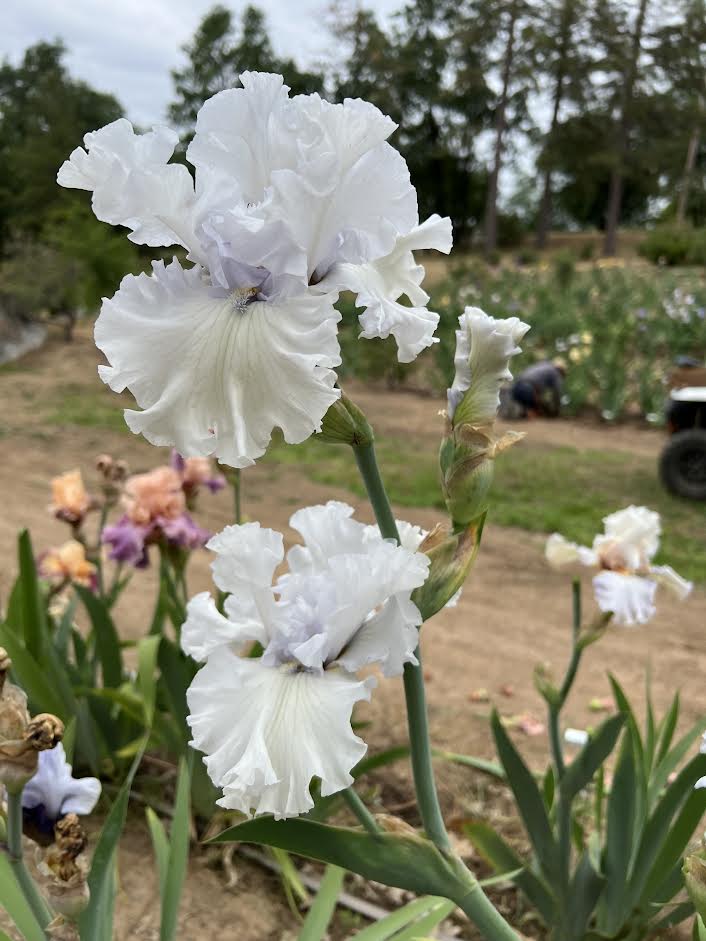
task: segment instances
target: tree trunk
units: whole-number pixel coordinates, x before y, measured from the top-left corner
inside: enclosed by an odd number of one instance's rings
[[[484,228],[484,248],[487,256],[497,249],[497,207],[498,183],[502,160],[505,133],[507,125],[506,114],[507,104],[515,47],[515,32],[518,12],[517,3],[513,2],[510,10],[502,76],[502,92],[496,113],[495,132],[495,141],[493,165],[489,178],[486,200]]]
[[[603,255],[610,256],[615,255],[617,248],[617,236],[621,213],[625,163],[628,148],[631,123],[631,106],[639,61],[648,0],[640,0],[631,47],[631,54],[624,75],[619,121],[619,125],[614,164],[611,174],[608,203],[606,215],[606,226]]]
[[[568,51],[574,17],[574,0],[565,0],[562,10],[562,26],[551,124],[547,137],[547,144],[553,140],[558,122],[558,118],[563,96],[564,86],[567,68]],[[539,209],[537,230],[535,240],[536,248],[541,249],[545,248],[551,221],[552,199],[552,168],[549,164],[544,175],[543,191]]]
[[[679,226],[684,224],[686,217],[686,212],[688,201],[688,196],[696,160],[700,138],[700,128],[697,124],[692,130],[688,145],[686,158],[682,178],[681,185],[678,196],[676,210],[676,221]]]

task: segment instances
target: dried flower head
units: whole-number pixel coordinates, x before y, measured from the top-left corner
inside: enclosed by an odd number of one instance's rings
[[[87,905],[90,897],[87,882],[88,863],[84,853],[88,841],[77,814],[69,814],[57,823],[54,831],[55,843],[39,857],[37,866],[42,882],[42,888],[52,908],[66,920],[75,921]]]
[[[38,764],[38,755],[42,750],[53,748],[61,739],[64,730],[63,723],[57,717],[47,714],[41,714],[32,719],[29,713],[26,694],[20,688],[5,680],[0,698],[0,784],[4,784],[10,793],[20,791],[36,773]],[[10,661],[4,649],[0,648],[0,657],[6,664]]]

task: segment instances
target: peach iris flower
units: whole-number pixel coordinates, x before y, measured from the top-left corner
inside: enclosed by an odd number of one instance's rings
[[[59,518],[71,523],[79,523],[91,507],[91,499],[86,491],[80,469],[76,469],[65,473],[52,479],[51,483],[52,497],[51,511]]]
[[[183,484],[187,489],[192,488],[198,488],[206,484],[213,479],[214,475],[210,460],[205,457],[192,457],[184,459]]]
[[[86,558],[84,546],[76,540],[69,540],[60,547],[49,549],[41,558],[39,562],[39,570],[41,575],[54,581],[61,582],[68,580],[88,587],[92,587],[97,567]]]
[[[185,511],[186,505],[180,476],[173,468],[162,466],[146,473],[131,476],[126,482],[123,497],[123,504],[129,519],[134,523],[140,525],[147,525],[157,518],[174,519]]]

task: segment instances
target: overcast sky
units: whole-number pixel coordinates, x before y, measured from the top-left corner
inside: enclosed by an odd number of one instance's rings
[[[165,109],[172,95],[170,69],[184,61],[179,48],[189,40],[202,16],[215,4],[216,0],[2,0],[3,25],[0,34],[0,57],[17,62],[26,47],[40,40],[63,39],[68,49],[68,63],[72,74],[85,80],[98,89],[116,94],[134,123],[145,125],[165,121]],[[313,62],[330,51],[331,39],[322,23],[328,0],[255,0],[267,14],[270,35],[277,53],[292,56],[301,66]],[[366,5],[385,16],[402,6],[402,0],[367,0]],[[221,0],[238,14],[246,4]]]

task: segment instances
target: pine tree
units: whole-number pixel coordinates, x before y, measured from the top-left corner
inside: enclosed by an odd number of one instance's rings
[[[168,110],[170,121],[181,130],[183,145],[193,136],[197,113],[205,101],[220,91],[239,86],[239,75],[246,70],[277,72],[283,75],[286,83],[295,94],[322,90],[324,77],[315,72],[300,71],[291,58],[281,59],[276,55],[269,37],[265,15],[258,7],[247,5],[238,23],[234,22],[233,15],[226,7],[217,5],[206,14],[197,28],[193,37],[183,48],[188,60],[183,68],[172,71],[176,97]]]
[[[703,203],[704,187],[704,133],[706,122],[706,3],[702,0],[680,0],[677,20],[661,27],[656,34],[655,63],[660,72],[660,78],[666,86],[674,116],[670,135],[666,143],[668,151],[666,173],[673,192],[669,194],[674,205],[676,224],[684,224],[688,215],[690,194],[696,190]],[[701,163],[701,175],[696,174]]]
[[[552,220],[552,189],[554,168],[551,158],[551,145],[557,133],[563,107],[568,101],[575,107],[585,107],[589,86],[591,63],[585,51],[587,0],[553,0],[540,12],[541,22],[537,35],[537,56],[542,75],[547,77],[551,92],[551,121],[538,162],[538,168],[543,173],[542,192],[537,218],[536,246],[541,249],[545,247]]]
[[[610,256],[616,254],[618,228],[621,218],[626,169],[630,145],[630,137],[634,124],[636,98],[646,67],[645,38],[649,0],[639,0],[631,11],[618,4],[617,0],[602,0],[597,5],[594,21],[594,34],[605,52],[599,67],[610,76],[611,99],[609,106],[614,117],[614,125],[610,180],[605,222],[604,254]]]
[[[529,94],[535,89],[536,67],[535,55],[538,6],[531,0],[466,0],[458,6],[459,29],[467,48],[477,49],[482,73],[498,89],[491,104],[493,131],[493,146],[487,183],[483,227],[483,241],[486,254],[492,254],[498,245],[498,203],[500,178],[512,134],[529,132],[532,123],[527,104]]]
[[[333,8],[331,27],[343,51],[332,70],[336,97],[364,97],[398,122],[395,143],[407,160],[417,190],[421,216],[436,212],[452,216],[457,238],[463,238],[477,223],[482,211],[483,183],[476,164],[474,145],[476,135],[487,119],[489,92],[476,56],[463,42],[458,28],[457,5],[449,0],[414,0],[399,12],[391,29],[384,29],[370,10],[338,4]]]

